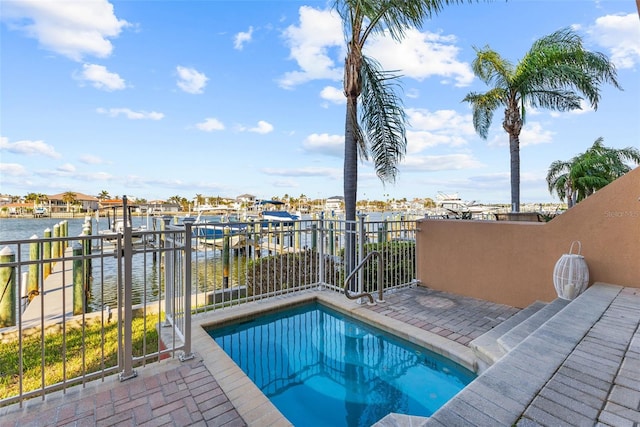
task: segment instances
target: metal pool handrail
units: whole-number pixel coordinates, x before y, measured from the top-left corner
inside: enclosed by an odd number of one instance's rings
[[[377,279],[378,297],[377,302],[384,302],[383,296],[382,277],[383,270],[382,269],[382,254],[378,251],[372,251],[358,264],[345,280],[344,285],[344,292],[346,297],[351,300],[366,297],[369,299],[369,305],[376,305],[373,296],[368,292],[363,292],[353,295],[350,294],[348,287],[349,283],[353,277],[364,265],[368,260],[374,256],[378,256]]]

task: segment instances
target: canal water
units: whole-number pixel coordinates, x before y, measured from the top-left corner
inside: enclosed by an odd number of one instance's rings
[[[0,250],[8,245],[15,253],[17,245],[8,242],[15,241],[23,241],[20,246],[21,260],[25,261],[29,259],[29,244],[24,241],[30,239],[33,235],[43,239],[46,228],[52,231],[54,226],[62,221],[68,221],[68,237],[80,236],[85,218],[71,218],[67,219],[53,218],[1,218],[0,223]],[[91,294],[89,302],[90,311],[100,310],[106,306],[116,307],[117,299],[117,277],[118,267],[116,258],[112,256],[101,257],[93,260]],[[157,300],[162,283],[159,263],[149,254],[138,254],[134,256],[133,271],[133,304]],[[93,234],[97,234],[101,230],[109,229],[108,219],[91,217]],[[132,227],[138,227],[145,224],[151,231],[154,225],[145,217],[132,217]],[[26,266],[23,271],[27,270]]]

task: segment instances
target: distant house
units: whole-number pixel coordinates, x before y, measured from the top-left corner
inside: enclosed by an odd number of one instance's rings
[[[256,200],[256,196],[249,194],[243,194],[237,197],[236,196],[236,201],[246,204],[248,206],[250,206],[254,204]]]
[[[165,214],[176,213],[180,212],[180,206],[175,203],[168,203],[162,200],[154,200],[147,202],[147,209],[149,213],[154,214]]]
[[[123,205],[123,200],[121,199],[103,199],[99,201],[99,207],[101,208],[118,207]]]
[[[72,192],[75,196],[75,201],[71,203],[67,203],[65,200],[65,196],[67,193],[56,194],[47,196],[49,207],[51,212],[67,212],[75,210],[73,209],[83,212],[93,212],[99,208],[99,199],[96,197],[76,192]]]
[[[344,201],[344,197],[340,196],[334,196],[327,198],[325,204],[325,210],[329,211],[338,212],[343,210]]]
[[[1,209],[10,215],[23,215],[28,212],[33,210],[33,204],[31,203],[11,202],[13,203],[8,203],[1,205]]]

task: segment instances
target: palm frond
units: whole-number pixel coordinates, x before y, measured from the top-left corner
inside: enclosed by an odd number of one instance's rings
[[[529,95],[529,102],[533,105],[537,104],[543,107],[563,111],[580,108],[580,98],[575,92],[581,94],[596,110],[600,99],[600,89],[603,83],[611,83],[615,88],[620,88],[615,67],[604,54],[597,52],[591,52],[584,49],[581,38],[571,29],[567,28],[555,32],[536,41],[518,65],[514,77],[514,86],[518,91]],[[574,95],[567,98],[573,91]],[[554,101],[554,97],[560,98]],[[542,99],[536,100],[537,96]]]
[[[494,88],[484,93],[470,92],[462,101],[472,103],[473,124],[476,131],[483,139],[487,139],[489,128],[490,128],[494,112],[499,107],[506,104],[506,92],[501,88]]]
[[[476,52],[476,57],[472,63],[472,70],[477,77],[489,86],[494,87],[508,88],[514,71],[514,67],[510,62],[503,58],[496,52],[487,46],[482,49],[474,48]]]
[[[340,15],[345,26],[345,34],[354,35],[353,27],[358,27],[357,38],[360,48],[364,45],[370,34],[387,32],[394,40],[401,40],[409,28],[421,28],[425,21],[438,13],[448,4],[460,3],[464,0],[405,0],[401,1],[393,0],[335,0],[334,7]]]
[[[384,181],[393,182],[397,174],[397,165],[405,154],[407,145],[405,127],[407,119],[403,108],[402,101],[396,92],[399,87],[398,76],[391,72],[381,70],[380,64],[372,58],[363,57],[362,66],[362,86],[360,122],[365,134],[368,148],[375,166],[378,177]]]
[[[566,189],[575,195],[575,200],[579,202],[607,185],[631,170],[631,167],[624,162],[631,161],[640,164],[640,151],[634,147],[629,147],[621,149],[616,149],[604,146],[604,139],[600,137],[595,140],[592,146],[582,153],[577,155],[567,162],[563,161],[555,161],[551,164],[547,176],[547,181],[550,192],[556,191],[562,201],[560,186],[564,185]]]

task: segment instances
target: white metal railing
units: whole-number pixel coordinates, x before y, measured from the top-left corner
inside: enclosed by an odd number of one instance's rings
[[[82,236],[0,241],[0,311],[0,406],[18,402],[77,384],[119,373],[121,381],[137,376],[134,368],[169,357],[187,359],[193,356],[191,346],[191,314],[234,307],[247,302],[312,288],[342,292],[346,276],[344,254],[348,230],[354,228],[359,269],[354,278],[354,291],[374,293],[380,280],[384,291],[415,284],[415,222],[401,220],[366,221],[363,216],[352,226],[336,218],[321,218],[281,223],[251,221],[240,223],[176,223],[173,217],[156,218],[147,230],[136,230],[128,226],[117,234],[92,234],[89,220],[88,230]],[[11,299],[14,305],[8,320],[3,314],[4,304]]]

